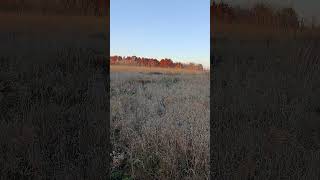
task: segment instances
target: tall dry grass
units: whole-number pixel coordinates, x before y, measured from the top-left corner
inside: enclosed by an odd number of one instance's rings
[[[111,140],[113,153],[112,176],[113,179],[129,178],[136,179],[209,179],[209,107],[209,74],[189,74],[173,75],[162,73],[112,72],[110,88],[111,96]]]

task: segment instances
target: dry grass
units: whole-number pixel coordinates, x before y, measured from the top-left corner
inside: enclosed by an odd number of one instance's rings
[[[134,66],[122,65],[111,65],[110,68],[111,72],[139,72],[146,73],[144,72],[154,73],[179,74],[198,74],[209,73],[206,71],[193,70],[185,69],[170,68],[152,67]]]
[[[209,74],[185,74],[177,75],[148,73],[126,72],[111,72],[111,138],[113,152],[113,169],[112,171],[113,179],[121,178],[144,179],[208,179],[209,173],[209,86]],[[146,71],[147,67],[142,69]]]

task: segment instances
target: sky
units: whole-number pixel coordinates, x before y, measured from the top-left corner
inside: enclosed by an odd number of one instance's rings
[[[266,3],[280,7],[293,7],[301,17],[305,18],[310,21],[311,21],[312,16],[315,16],[316,23],[320,23],[320,13],[319,9],[320,5],[320,0],[223,0],[223,2],[224,2],[236,5],[240,5],[249,6],[253,4],[258,2],[262,2]],[[218,2],[222,0],[214,0]]]
[[[135,56],[161,59],[164,58],[169,58],[176,62],[190,63],[189,62],[202,64],[206,68],[210,68],[210,0],[111,0],[110,5],[110,55]]]

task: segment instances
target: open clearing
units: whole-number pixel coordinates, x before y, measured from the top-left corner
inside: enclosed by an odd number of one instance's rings
[[[210,80],[209,73],[195,74],[169,74],[151,73],[148,71],[143,73],[135,72],[111,72],[111,79],[110,89],[111,101],[111,139],[113,154],[112,174],[115,179],[117,178],[131,177],[137,179],[208,179],[209,173],[209,124],[210,102],[209,93]]]
[[[140,72],[145,73],[143,72],[156,73],[175,74],[197,74],[208,73],[208,71],[203,71],[184,69],[170,68],[152,67],[135,66],[121,65],[111,65],[110,67],[110,71],[113,72]]]

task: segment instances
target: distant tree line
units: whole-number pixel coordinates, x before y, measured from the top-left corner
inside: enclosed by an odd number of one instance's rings
[[[67,14],[88,15],[105,16],[109,11],[109,4],[110,0],[0,0],[0,11],[5,12],[15,12],[19,14],[30,12],[35,12],[45,14]]]
[[[200,64],[188,63],[190,64],[184,64],[179,62],[175,63],[170,59],[164,58],[166,59],[161,59],[159,62],[157,59],[153,58],[148,58],[132,56],[123,57],[121,56],[111,56],[110,60],[110,64],[113,65],[133,65],[137,66],[154,67],[173,68],[182,69],[199,70],[203,70],[203,66]]]
[[[211,5],[210,9],[211,13],[211,21],[218,20],[222,21],[226,23],[245,23],[263,25],[270,25],[278,27],[289,28],[296,28],[305,26],[304,19],[300,19],[296,11],[292,8],[285,8],[275,9],[271,7],[266,4],[260,3],[255,4],[252,8],[248,9],[237,7],[230,6],[229,4],[222,2],[216,3],[215,1],[211,1]]]

